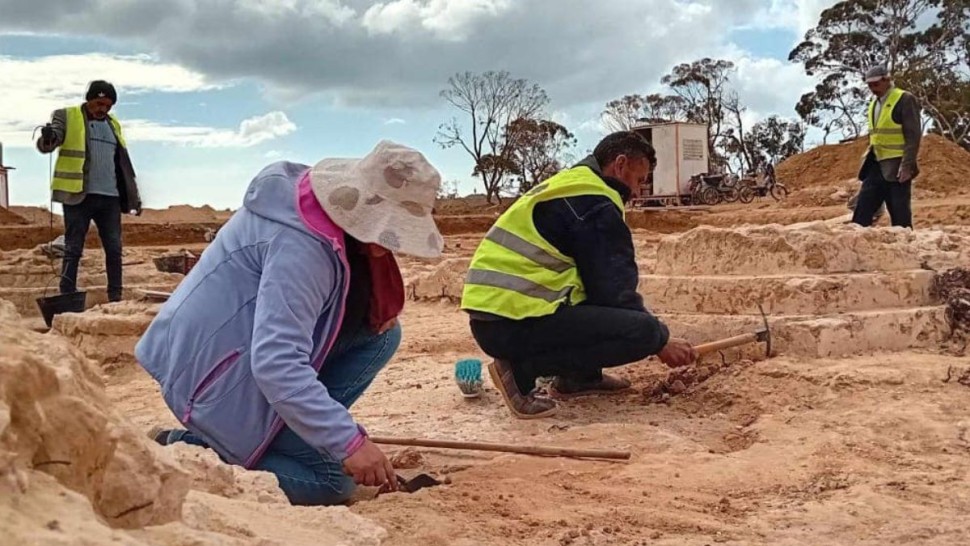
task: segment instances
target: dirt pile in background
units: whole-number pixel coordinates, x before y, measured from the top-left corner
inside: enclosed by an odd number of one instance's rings
[[[12,206],[10,210],[27,221],[28,224],[46,225],[50,224],[51,220],[50,210],[44,207],[24,206]],[[62,224],[62,216],[58,214],[54,214],[54,225]]]
[[[226,221],[231,215],[232,211],[218,211],[207,205],[197,207],[186,205],[179,205],[161,209],[143,209],[141,216],[131,216],[127,215],[123,217],[125,222],[136,223],[171,224],[188,223],[213,223]]]
[[[456,215],[500,213],[509,207],[516,200],[511,198],[503,198],[501,205],[496,201],[491,204],[487,203],[484,196],[480,195],[470,195],[465,197],[437,199],[434,206],[435,214],[444,215]]]
[[[792,192],[789,198],[789,206],[827,205],[841,203],[833,194],[848,189],[854,191],[858,188],[857,175],[863,156],[866,152],[868,144],[867,137],[845,143],[821,146],[790,158],[778,165],[777,176]],[[931,198],[970,193],[970,152],[939,136],[930,134],[923,137],[918,158],[920,174],[915,181],[914,190],[916,197]],[[802,192],[806,192],[807,197],[801,197]]]
[[[937,135],[927,135],[923,139],[919,156],[919,162],[920,174],[915,181],[916,186],[940,193],[943,197],[954,194],[963,194],[970,193],[970,152],[953,143]]]
[[[0,225],[23,225],[29,223],[24,218],[18,215],[6,208],[0,207]]]

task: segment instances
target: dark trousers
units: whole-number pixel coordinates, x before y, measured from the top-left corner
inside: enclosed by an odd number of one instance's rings
[[[61,273],[60,288],[61,293],[76,292],[78,270],[90,224],[93,220],[97,228],[104,252],[108,284],[107,289],[109,301],[119,301],[122,296],[122,232],[120,202],[118,197],[113,197],[88,194],[79,205],[63,205],[65,230],[65,250]]]
[[[874,215],[884,202],[889,213],[892,225],[911,228],[912,224],[911,198],[912,182],[903,183],[885,180],[879,165],[871,156],[866,162],[864,170],[864,179],[853,214],[853,223],[866,227],[871,226]]]
[[[619,366],[641,360],[660,351],[667,340],[667,328],[649,313],[623,309],[580,305],[560,308],[555,314],[539,318],[519,320],[471,320],[471,331],[481,349],[491,357],[510,361],[520,392],[527,394],[535,388],[535,380],[539,377],[564,376],[583,381],[600,379],[603,368]]]

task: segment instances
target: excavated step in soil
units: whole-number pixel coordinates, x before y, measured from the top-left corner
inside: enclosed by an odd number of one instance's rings
[[[949,336],[944,305],[902,309],[888,309],[831,315],[769,316],[767,320],[771,334],[773,355],[782,355],[815,358],[843,357],[881,352],[897,352],[909,349],[938,348]],[[669,327],[673,335],[685,338],[695,344],[763,330],[765,324],[760,315],[666,314],[658,314]],[[766,356],[763,343],[725,352],[725,357],[758,359]]]
[[[110,371],[135,363],[134,347],[157,313],[159,305],[134,302],[122,302],[98,306],[83,313],[65,313],[54,317],[52,329],[67,338],[89,358],[101,365],[103,369]]]
[[[0,298],[12,302],[23,316],[40,316],[36,299],[40,297],[58,295],[61,260],[48,258],[39,249],[35,249],[0,252]],[[141,290],[172,291],[184,277],[182,274],[159,272],[151,259],[167,250],[145,248],[125,249],[123,255],[123,298],[127,300],[138,299]],[[78,290],[86,291],[86,308],[108,302],[104,255],[100,249],[86,249],[80,264],[77,281]]]
[[[759,303],[768,315],[823,315],[856,311],[929,306],[939,303],[931,296],[930,291],[936,273],[926,270],[825,275],[723,276],[677,276],[643,275],[640,279],[639,290],[654,311],[668,313],[757,314]]]
[[[950,334],[944,306],[930,293],[936,273],[931,268],[951,267],[965,261],[967,249],[962,237],[937,231],[915,232],[898,229],[864,229],[853,226],[814,223],[797,226],[766,226],[731,229],[701,228],[660,240],[653,274],[641,276],[639,289],[649,307],[667,320],[673,334],[699,343],[763,329],[759,305],[768,316],[775,353],[809,357],[838,357],[876,352],[939,347]],[[734,356],[763,357],[764,347],[747,347],[733,352]]]
[[[790,226],[748,226],[732,229],[700,227],[680,235],[666,237],[658,244],[655,274],[672,276],[719,275],[829,274],[880,271],[909,271],[923,268],[941,260],[958,261],[962,252],[965,257],[967,250],[965,237],[952,236],[941,231],[911,231],[900,228],[863,228],[853,225],[837,225],[815,222]]]

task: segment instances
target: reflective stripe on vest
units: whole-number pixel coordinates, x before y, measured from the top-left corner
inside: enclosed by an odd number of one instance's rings
[[[84,188],[84,167],[86,156],[86,120],[80,105],[66,108],[66,123],[64,139],[59,148],[51,185],[52,190],[70,193],[81,193]],[[114,116],[109,114],[109,122],[117,139],[119,147],[126,147],[120,123]]]
[[[532,222],[534,207],[539,203],[553,199],[583,195],[604,195],[617,206],[619,214],[624,215],[623,204],[619,194],[608,186],[589,167],[577,167],[559,173],[522,196],[499,218],[483,239],[473,256],[463,290],[461,309],[468,311],[478,311],[513,319],[552,315],[561,304],[575,305],[586,299],[585,290],[574,260],[564,255],[540,235]]]
[[[900,157],[904,156],[905,140],[901,124],[896,123],[892,118],[893,111],[904,91],[898,88],[892,88],[889,93],[881,110],[878,121],[874,119],[875,109],[878,98],[871,101],[868,111],[870,145],[879,161]]]

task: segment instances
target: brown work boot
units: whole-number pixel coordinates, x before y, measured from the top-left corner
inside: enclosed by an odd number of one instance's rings
[[[631,384],[628,380],[611,376],[603,373],[600,379],[592,381],[583,381],[567,377],[557,376],[553,381],[551,385],[551,395],[562,398],[567,398],[597,394],[611,394],[623,391],[630,388]]]
[[[548,417],[554,415],[558,411],[558,406],[555,401],[544,398],[538,398],[531,394],[523,395],[517,385],[509,361],[496,359],[487,366],[494,386],[501,393],[506,404],[515,417],[522,419],[535,419]]]

